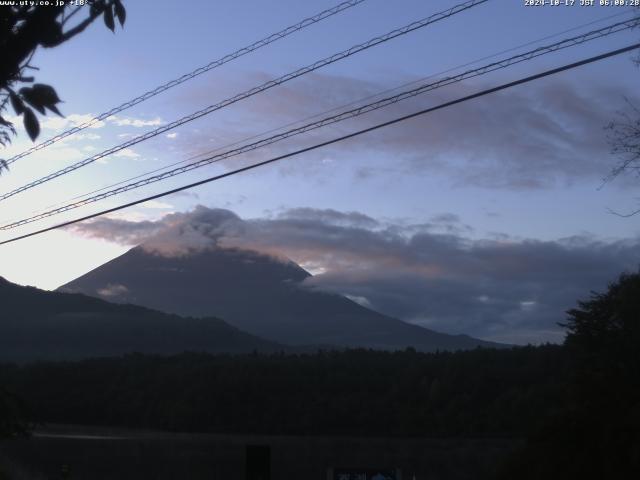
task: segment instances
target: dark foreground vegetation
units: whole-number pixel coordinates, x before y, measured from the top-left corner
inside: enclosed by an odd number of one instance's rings
[[[12,410],[34,421],[94,425],[115,425],[192,432],[311,435],[353,435],[443,437],[488,437],[507,436],[528,438],[526,444],[503,464],[504,478],[631,478],[640,471],[640,274],[622,276],[605,294],[595,294],[569,313],[566,344],[559,346],[522,347],[509,350],[480,349],[466,352],[425,354],[410,350],[391,352],[357,350],[300,355],[285,354],[226,356],[189,353],[168,357],[132,354],[124,357],[68,362],[0,366],[0,385],[25,402]]]
[[[301,355],[214,356],[188,353],[170,357],[131,355],[119,358],[95,359],[74,363],[43,363],[21,366],[6,365],[0,368],[0,382],[25,399],[36,421],[96,425],[117,425],[189,432],[247,433],[308,435],[315,434],[451,436],[455,435],[522,435],[532,426],[559,408],[557,400],[563,393],[562,372],[566,363],[564,349],[555,346],[507,350],[481,350],[457,353],[425,354],[408,351],[394,353],[358,350]]]

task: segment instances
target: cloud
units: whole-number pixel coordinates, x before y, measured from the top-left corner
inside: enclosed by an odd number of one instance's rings
[[[169,198],[184,198],[189,199],[198,200],[201,198],[200,197],[197,193],[188,191],[180,191],[169,195]]]
[[[117,126],[130,126],[134,127],[157,126],[162,125],[163,122],[161,118],[159,117],[149,120],[140,119],[128,117],[120,117],[113,115],[106,119]]]
[[[88,113],[86,114],[70,114],[63,117],[54,116],[48,117],[44,117],[40,119],[40,124],[42,128],[57,131],[63,131],[80,125],[93,120],[94,116],[93,114]],[[88,128],[95,129],[103,128],[106,124],[104,121],[97,121]]]
[[[144,243],[144,247],[150,251],[169,256],[178,256],[187,254],[192,251],[216,246],[216,241],[225,234],[234,230],[233,225],[241,228],[242,220],[232,212],[225,210],[213,210],[200,206],[190,213],[188,219],[181,213],[166,214],[160,221],[133,221],[125,219],[101,217],[93,221],[71,227],[72,230],[92,238],[99,238],[125,245],[136,245]]]
[[[172,213],[155,222],[100,219],[71,227],[77,233],[130,245],[143,243],[146,249],[164,255],[185,255],[195,249],[212,248],[234,248],[247,249],[282,258],[290,258],[316,275],[305,281],[306,286],[342,294],[384,313],[437,330],[453,333],[466,333],[483,338],[518,343],[562,340],[563,333],[556,323],[565,320],[564,312],[589,295],[590,291],[603,289],[623,271],[636,269],[640,263],[640,239],[604,242],[584,235],[555,241],[515,240],[504,238],[473,240],[456,231],[452,233],[439,231],[437,224],[396,224],[378,221],[357,212],[344,213],[331,210],[293,209],[270,218],[243,220],[231,211],[200,206],[187,213]],[[456,216],[442,215],[437,220],[456,223]]]
[[[310,208],[294,208],[285,211],[279,215],[279,219],[286,219],[296,221],[303,221],[316,222],[334,225],[361,227],[374,227],[379,224],[376,220],[368,216],[358,212],[341,212],[331,209],[322,209],[322,210]]]
[[[133,245],[141,243],[150,237],[160,232],[165,226],[156,222],[146,221],[134,221],[125,219],[102,217],[90,222],[72,227],[72,230],[77,231],[90,238],[98,238],[125,245]]]
[[[100,296],[108,298],[113,298],[120,297],[124,295],[128,294],[129,290],[126,286],[119,284],[109,284],[103,288],[97,290],[96,293]]]
[[[166,134],[166,138],[170,139],[174,139],[177,138],[178,134],[179,133],[174,132]]]
[[[123,158],[136,159],[140,158],[140,154],[139,154],[132,149],[130,148],[125,148],[113,154],[114,157],[119,157]]]
[[[370,161],[358,163],[358,158],[382,154],[393,157],[395,168],[417,174],[436,173],[444,175],[455,185],[518,190],[549,188],[583,181],[598,182],[609,173],[616,161],[610,154],[605,127],[626,104],[625,96],[638,103],[637,93],[604,87],[588,87],[551,77],[529,86],[500,92],[427,114],[306,155],[319,160],[349,158],[349,162],[365,177],[376,172]],[[347,77],[313,73],[293,83],[284,85],[265,96],[258,96],[237,106],[247,119],[234,125],[225,124],[225,128],[236,128],[235,136],[231,137],[212,122],[209,137],[238,138],[302,119],[376,94],[390,86]],[[287,141],[288,148],[299,148],[477,92],[494,84],[460,82],[342,123]],[[185,132],[180,140],[186,151],[201,151],[213,147],[212,141]],[[311,162],[299,162],[289,169],[307,175]],[[270,154],[273,146],[260,151]]]
[[[61,132],[68,129],[79,126],[93,120],[95,115],[91,113],[80,114],[74,113],[63,117],[55,116],[40,117],[40,122],[41,128],[55,132]],[[163,121],[159,116],[152,119],[144,119],[129,117],[121,117],[113,115],[103,120],[94,122],[89,128],[92,129],[101,129],[109,124],[121,127],[125,126],[137,128],[162,125]],[[93,133],[78,133],[68,138],[75,140],[80,140],[84,139],[91,140],[95,140],[101,137]],[[22,124],[21,118],[15,116],[16,124]],[[119,137],[124,138],[124,134]],[[134,136],[129,133],[128,136]]]
[[[366,297],[349,295],[347,293],[346,297],[355,302],[367,308],[371,308],[372,307],[371,303]]]
[[[142,204],[143,208],[154,209],[171,209],[175,208],[171,204],[159,201],[154,200],[150,200]]]
[[[96,140],[101,138],[101,136],[97,134],[92,133],[88,133],[82,134],[76,134],[71,137],[72,138],[76,140]]]

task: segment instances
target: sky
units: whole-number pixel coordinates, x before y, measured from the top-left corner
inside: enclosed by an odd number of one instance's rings
[[[125,252],[176,217],[200,230],[203,217],[224,231],[229,244],[285,256],[313,272],[313,286],[344,294],[382,312],[441,331],[515,343],[561,341],[564,312],[592,290],[601,290],[623,270],[636,270],[640,261],[639,218],[614,215],[638,209],[638,179],[628,177],[602,182],[620,159],[611,155],[605,126],[640,101],[639,72],[629,53],[430,114],[274,164],[112,214],[106,219],[0,246],[0,275],[17,283],[53,289]],[[350,57],[119,152],[75,172],[0,203],[2,225],[85,193],[162,167],[314,116],[413,82],[450,75],[631,17],[634,11],[621,7],[548,6],[530,7],[518,0],[494,0]],[[158,2],[138,0],[125,2],[128,22],[113,34],[99,21],[73,40],[57,48],[36,52],[37,81],[55,86],[65,117],[42,117],[41,141],[153,88],[334,5],[331,1]],[[350,47],[455,5],[456,1],[368,0],[357,6],[183,84],[13,164],[10,172],[0,177],[0,189],[3,193],[148,131]],[[427,93],[373,113],[294,138],[69,213],[0,234],[1,240],[111,207],[297,149],[509,81],[637,42],[640,32],[637,28]],[[32,145],[20,129],[11,146],[0,153],[6,159]]]

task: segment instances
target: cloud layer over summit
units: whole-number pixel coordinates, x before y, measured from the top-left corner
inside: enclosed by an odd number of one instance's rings
[[[601,290],[623,270],[635,270],[640,262],[640,239],[605,243],[586,236],[547,241],[513,239],[507,236],[488,239],[470,239],[470,229],[453,214],[441,214],[422,224],[380,221],[360,213],[304,208],[291,209],[271,218],[242,219],[231,211],[200,206],[190,212],[169,214],[157,221],[134,222],[120,219],[103,218],[72,227],[77,233],[127,245],[142,244],[161,255],[188,255],[191,250],[216,247],[248,249],[295,261],[315,275],[306,282],[307,287],[341,293],[383,313],[448,333],[464,333],[486,339],[516,343],[562,340],[562,330],[557,324],[565,319],[564,311],[576,305],[576,300],[587,298],[591,290]]]

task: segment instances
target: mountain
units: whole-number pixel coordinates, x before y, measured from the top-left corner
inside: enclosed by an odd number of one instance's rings
[[[107,298],[112,301],[132,303],[171,313],[198,317],[214,315],[243,330],[270,340],[292,345],[327,345],[389,349],[402,349],[410,346],[423,351],[469,349],[478,346],[500,346],[463,335],[447,335],[409,324],[366,308],[343,296],[324,292],[303,286],[303,281],[311,275],[296,264],[246,250],[214,248],[204,249],[177,256],[164,256],[141,247],[136,248],[63,286],[60,290]]]
[[[24,287],[13,284],[0,277],[0,361],[18,361],[76,359],[88,357],[119,355],[134,352],[160,354],[173,354],[188,351],[219,353],[239,353],[257,351],[271,352],[282,350],[281,346],[243,332],[216,318],[183,318],[137,306],[115,304],[83,295],[43,291],[32,287]]]

